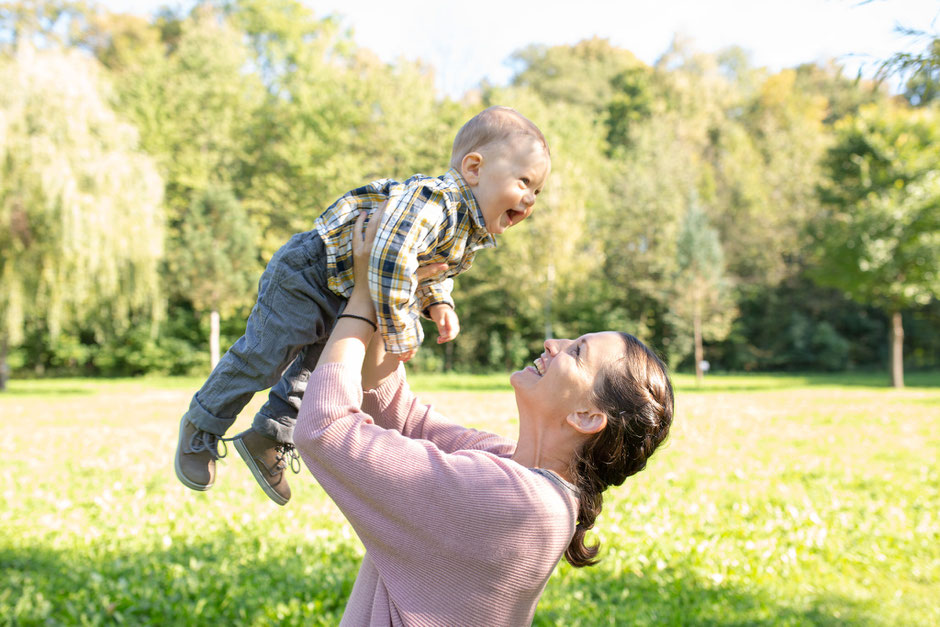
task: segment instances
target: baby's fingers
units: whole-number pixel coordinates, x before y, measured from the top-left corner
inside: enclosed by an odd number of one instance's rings
[[[438,331],[439,335],[437,339],[437,343],[443,343],[455,339],[459,332],[459,324],[454,320],[447,319],[438,326]]]
[[[404,363],[410,360],[416,355],[417,350],[416,348],[408,351],[404,353],[396,355],[401,362]]]

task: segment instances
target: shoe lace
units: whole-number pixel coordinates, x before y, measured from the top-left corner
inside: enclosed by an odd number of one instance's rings
[[[289,467],[295,474],[299,474],[301,467],[301,463],[300,458],[293,444],[285,443],[279,443],[275,448],[277,455],[277,468],[282,469]]]
[[[207,452],[216,460],[221,459],[227,456],[227,449],[226,440],[214,434],[198,429],[196,429],[191,438],[190,443],[190,448],[193,453]],[[219,452],[219,443],[222,447],[221,455]]]

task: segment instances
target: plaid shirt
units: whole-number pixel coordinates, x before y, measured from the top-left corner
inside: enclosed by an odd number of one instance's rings
[[[386,178],[345,193],[317,219],[315,226],[327,249],[328,285],[335,293],[348,298],[354,285],[351,235],[354,224],[362,208],[371,213],[388,198],[389,204],[372,249],[369,273],[369,287],[376,309],[379,329],[390,352],[400,354],[420,346],[424,336],[418,317],[433,304],[444,303],[452,306],[453,277],[470,268],[477,249],[495,247],[495,239],[487,231],[482,213],[466,182],[456,170],[452,169],[437,179],[418,174],[401,183]],[[415,274],[420,265],[444,262],[449,266],[444,273],[419,284]]]

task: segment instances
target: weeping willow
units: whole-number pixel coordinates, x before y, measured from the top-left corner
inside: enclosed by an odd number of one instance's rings
[[[151,159],[139,150],[136,129],[118,118],[108,104],[108,88],[95,61],[76,51],[38,50],[22,43],[15,52],[0,59],[0,200],[0,328],[14,345],[21,341],[25,320],[38,319],[54,337],[65,325],[81,325],[101,331],[120,328],[145,315],[155,319],[160,309],[158,266],[163,250],[162,181]]]

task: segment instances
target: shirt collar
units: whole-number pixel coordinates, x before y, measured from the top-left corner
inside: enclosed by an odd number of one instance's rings
[[[450,168],[445,175],[445,178],[454,182],[460,192],[463,199],[467,205],[472,219],[475,225],[481,232],[486,234],[485,239],[490,240],[492,247],[496,244],[495,239],[486,229],[484,217],[477,201],[473,195],[471,190],[462,176],[456,169]]]

